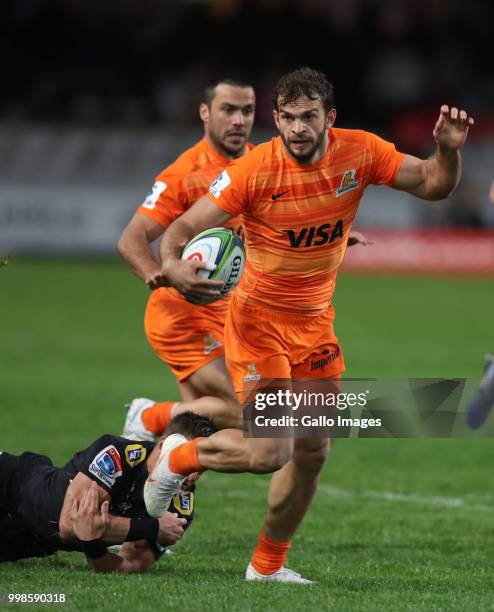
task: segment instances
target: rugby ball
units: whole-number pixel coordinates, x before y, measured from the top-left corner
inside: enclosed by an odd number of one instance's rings
[[[222,298],[232,291],[237,285],[243,272],[245,261],[245,253],[242,240],[233,230],[228,228],[219,227],[206,230],[197,235],[187,244],[182,253],[182,260],[188,260],[202,262],[215,269],[209,270],[199,270],[198,275],[202,278],[207,278],[211,280],[220,280],[224,282],[219,296],[211,298],[205,298],[202,304],[207,304]]]

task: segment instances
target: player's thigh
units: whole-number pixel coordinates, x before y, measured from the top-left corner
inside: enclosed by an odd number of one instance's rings
[[[191,401],[204,394],[197,389],[201,382],[190,382],[191,377],[200,370],[224,355],[223,338],[224,316],[220,313],[199,308],[171,295],[167,301],[168,294],[161,295],[157,292],[153,292],[148,301],[145,317],[145,330],[148,341],[158,357],[167,363],[178,381],[182,400]],[[220,380],[217,386],[224,385]]]
[[[248,309],[237,303],[234,295],[225,323],[224,337],[226,365],[234,386],[235,391],[244,398],[247,393],[264,385],[266,381],[274,379],[282,379],[289,380],[291,376],[291,369],[290,360],[284,342],[283,329],[279,329],[269,318],[270,313],[262,309]]]
[[[195,399],[206,396],[212,396],[221,398],[230,403],[238,404],[235,392],[225,364],[224,355],[220,355],[213,360],[208,362],[194,372],[184,381],[180,381],[180,386],[191,396]]]
[[[203,410],[210,411],[209,418],[211,418],[218,429],[233,428],[240,429],[242,425],[242,411],[226,368],[223,355],[214,360],[207,363],[196,371],[186,380],[180,383],[180,389],[183,400],[188,402],[195,400],[194,404]],[[196,412],[197,408],[193,406],[192,410]],[[215,404],[211,408],[211,402]]]

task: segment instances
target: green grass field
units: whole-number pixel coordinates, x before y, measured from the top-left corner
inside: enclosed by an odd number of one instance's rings
[[[494,516],[493,439],[466,439],[337,440],[322,477],[321,489],[293,545],[288,565],[320,583],[312,588],[246,583],[241,579],[263,517],[268,477],[206,473],[198,486],[196,521],[185,539],[147,575],[111,576],[89,573],[82,555],[64,553],[50,558],[0,565],[0,597],[9,592],[66,593],[70,608],[81,610],[366,610],[494,610]],[[124,418],[123,404],[137,395],[171,400],[177,398],[173,379],[147,346],[141,326],[147,291],[121,263],[113,262],[16,261],[0,271],[0,407],[1,449],[15,453],[26,449],[49,454],[58,465],[103,432],[120,432]],[[345,351],[349,377],[480,377],[483,353],[494,349],[493,279],[456,279],[341,276],[336,294],[336,330]]]

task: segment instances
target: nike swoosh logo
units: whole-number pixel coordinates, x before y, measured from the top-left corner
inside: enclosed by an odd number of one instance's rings
[[[288,191],[287,191],[276,194],[273,194],[271,197],[272,200],[275,201],[284,195],[288,193]]]

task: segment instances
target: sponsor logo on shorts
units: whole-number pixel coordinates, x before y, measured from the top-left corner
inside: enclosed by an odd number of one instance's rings
[[[125,456],[127,464],[131,467],[134,467],[145,460],[147,453],[147,449],[139,444],[132,444],[125,447]]]
[[[153,186],[151,192],[147,195],[145,200],[142,205],[145,208],[150,209],[154,209],[158,200],[160,196],[167,188],[167,184],[162,181],[156,181]]]
[[[313,360],[311,360],[311,371],[315,371],[319,369],[323,369],[327,365],[335,360],[339,356],[340,352],[339,346],[331,352],[327,349],[323,351],[321,357]]]
[[[209,188],[209,193],[217,199],[219,199],[221,192],[232,182],[226,170],[224,170],[212,183]]]
[[[180,493],[173,497],[173,504],[177,511],[183,515],[188,516],[193,513],[194,505],[194,496],[193,492],[188,492],[186,493]]]
[[[110,488],[115,484],[115,480],[122,475],[122,463],[120,455],[114,445],[109,445],[97,454],[89,466],[89,472]]]
[[[343,176],[341,181],[340,186],[336,191],[336,197],[338,197],[344,193],[354,189],[358,188],[359,184],[355,179],[356,169],[352,169],[345,172]]]
[[[244,382],[260,381],[261,377],[257,372],[256,370],[256,366],[254,363],[250,363],[247,367],[247,374],[244,378]]]
[[[204,337],[204,354],[207,355],[217,348],[221,347],[222,343],[215,339],[213,335],[210,333]]]

